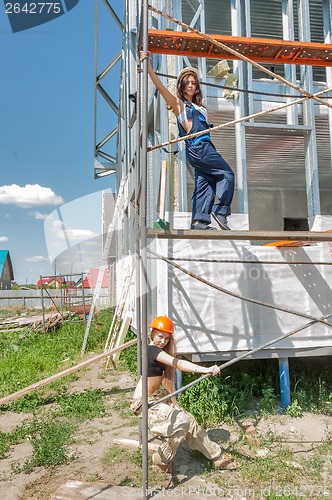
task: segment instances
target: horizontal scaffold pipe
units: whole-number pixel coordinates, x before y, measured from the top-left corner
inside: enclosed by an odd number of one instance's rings
[[[275,339],[267,342],[241,355],[230,360],[219,366],[220,370],[222,370],[256,353],[293,335],[313,325],[318,321],[314,320],[292,331],[282,335]],[[206,374],[193,381],[173,392],[163,397],[158,400],[150,402],[148,406],[151,407],[161,402],[169,399],[179,394],[202,381],[203,380],[211,376],[211,374]],[[326,319],[332,316],[332,313],[324,317]]]
[[[309,98],[313,98],[320,103],[332,108],[332,105],[324,101],[315,95],[303,89],[296,84],[291,82],[279,75],[266,68],[260,64],[252,60],[239,52],[216,40],[212,37],[202,32],[163,12],[158,9],[153,7],[149,4],[149,9],[171,21],[185,28],[185,29],[194,33],[213,44],[222,48],[228,52],[234,55],[240,59],[250,64],[260,70],[266,73],[273,78],[278,80],[303,94]]]
[[[0,405],[4,405],[13,400],[23,396],[43,386],[47,385],[68,375],[86,367],[94,363],[102,360],[117,352],[132,346],[137,343],[137,338],[128,342],[106,352],[89,359],[81,363],[60,372],[27,387],[0,399]]]
[[[212,88],[235,91],[241,93],[254,95],[261,96],[276,97],[289,98],[294,99],[301,98],[301,94],[292,94],[271,92],[267,92],[255,90],[251,90],[244,88],[222,85],[200,80],[200,85]],[[163,73],[159,71],[155,71],[157,76],[177,80],[177,76],[167,73]],[[324,96],[324,99],[332,99],[332,96]]]
[[[152,151],[156,149],[160,148],[196,137],[200,136],[204,134],[219,130],[223,128],[253,119],[261,116],[266,115],[279,110],[302,103],[308,100],[311,97],[304,97],[291,102],[287,103],[265,110],[230,121],[226,123],[215,126],[208,129],[181,137],[159,144],[149,147],[147,151]],[[331,92],[332,88],[329,88],[313,94],[316,96],[323,95],[324,93]]]
[[[301,261],[285,260],[281,261],[275,260],[260,260],[254,259],[250,260],[238,259],[219,259],[197,258],[191,258],[187,257],[179,258],[173,258],[169,257],[170,262],[171,261],[194,262],[215,263],[244,264],[248,264],[287,265],[332,265],[332,262],[323,261]]]
[[[213,231],[204,230],[168,229],[154,229],[150,228],[146,231],[149,238],[171,239],[202,239],[231,240],[245,241],[248,240],[262,240],[269,241],[290,240],[312,242],[332,242],[332,232],[326,231],[273,231],[251,230]]]
[[[176,268],[182,272],[199,281],[215,289],[235,298],[251,303],[289,314],[313,320],[317,322],[323,323],[324,325],[332,327],[332,323],[326,321],[325,317],[317,318],[311,315],[294,310],[261,301],[247,297],[237,293],[215,284],[201,277],[167,258],[149,249],[149,253],[162,260],[168,264]]]

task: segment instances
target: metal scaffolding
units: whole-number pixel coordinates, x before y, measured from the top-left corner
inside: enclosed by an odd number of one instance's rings
[[[260,206],[250,198],[263,187],[268,197],[278,190],[284,194],[284,205],[291,205],[290,191],[296,191],[301,209],[293,212],[310,219],[331,209],[332,173],[331,168],[332,106],[330,101],[332,86],[331,68],[324,63],[332,64],[331,6],[328,0],[322,0],[321,17],[324,39],[312,42],[311,31],[317,39],[318,23],[314,25],[309,13],[318,6],[308,0],[298,0],[298,12],[292,0],[281,0],[268,6],[261,0],[226,0],[209,2],[209,13],[203,0],[188,1],[154,0],[149,7],[147,0],[126,0],[123,26],[122,69],[120,105],[115,107],[101,86],[102,72],[96,79],[96,89],[119,116],[117,130],[112,131],[96,144],[96,158],[101,157],[116,165],[117,185],[126,181],[128,187],[123,219],[123,236],[118,250],[120,259],[127,255],[136,255],[136,268],[134,301],[135,321],[139,339],[138,348],[140,367],[143,382],[142,441],[143,469],[143,497],[148,499],[147,368],[147,339],[148,321],[158,310],[157,296],[150,288],[150,278],[155,270],[153,259],[149,259],[148,248],[151,240],[194,240],[269,241],[278,239],[299,242],[332,242],[332,234],[324,231],[284,231],[283,222],[289,212],[277,203],[271,216],[254,217]],[[238,214],[254,214],[250,221],[250,230],[216,231],[206,233],[183,229],[151,229],[156,218],[161,162],[169,159],[170,167],[166,188],[168,213],[188,212],[187,185],[192,185],[182,149],[176,156],[164,150],[177,142],[174,118],[169,114],[148,80],[147,61],[138,64],[139,49],[155,52],[154,67],[164,83],[172,87],[174,77],[183,66],[197,65],[204,83],[215,82],[215,88],[208,87],[208,97],[213,104],[213,120],[220,119],[214,130],[223,129],[229,145],[221,148],[235,160],[237,181],[236,198]],[[211,76],[219,58],[231,51],[232,69],[239,91],[231,99],[225,100],[220,79]],[[256,39],[263,14],[275,16],[277,6],[280,10],[279,40],[268,25],[266,35],[270,40]],[[319,322],[329,326],[329,313],[321,317],[306,315],[312,321],[252,350],[256,352],[284,338]],[[101,148],[118,133],[116,161]],[[226,33],[213,35],[214,13],[223,8],[222,28]],[[263,149],[274,140],[269,152],[278,164],[276,168],[262,169],[270,161]],[[280,357],[280,363],[283,373],[288,371],[287,359]],[[220,116],[219,101],[223,100],[225,117]],[[110,70],[118,60],[118,55],[104,71]],[[171,260],[155,253],[154,257],[162,258],[171,266]],[[108,1],[103,0],[114,18],[114,12]],[[314,80],[315,75],[324,75],[324,82]],[[249,354],[233,358],[230,364]],[[120,281],[122,269],[119,261],[118,270]],[[220,146],[220,139],[216,135],[216,146]],[[281,85],[287,84],[289,93]],[[296,33],[298,40],[292,43]]]

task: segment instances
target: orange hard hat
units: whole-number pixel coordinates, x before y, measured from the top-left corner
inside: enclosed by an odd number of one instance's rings
[[[174,332],[174,326],[172,320],[166,316],[159,316],[155,318],[151,321],[150,328],[153,329],[157,329],[161,331],[166,332],[173,334]]]

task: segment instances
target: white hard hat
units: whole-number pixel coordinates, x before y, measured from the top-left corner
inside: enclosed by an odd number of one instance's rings
[[[196,75],[198,80],[199,78],[199,73],[197,69],[192,67],[185,67],[179,74],[177,80],[177,84],[188,74],[192,73]]]

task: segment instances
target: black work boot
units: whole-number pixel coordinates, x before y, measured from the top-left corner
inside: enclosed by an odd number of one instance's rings
[[[213,218],[214,218],[219,226],[222,230],[230,230],[230,228],[228,225],[227,221],[227,217],[221,214],[212,213]]]
[[[215,230],[217,229],[209,225],[209,223],[205,221],[194,221],[191,225],[191,229],[198,230]]]

